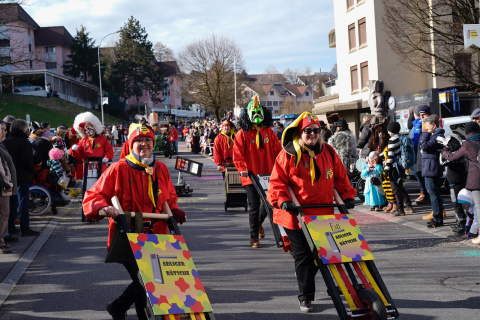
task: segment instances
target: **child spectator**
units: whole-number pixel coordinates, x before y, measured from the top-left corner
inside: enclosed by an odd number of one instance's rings
[[[465,229],[465,235],[461,237],[465,239],[477,237],[477,238],[472,240],[472,244],[480,245],[480,237],[478,235],[479,228],[477,212],[475,204],[474,204],[472,192],[466,189],[462,189],[458,195],[458,202],[461,203],[467,213],[467,221]]]
[[[385,193],[386,199],[388,203],[387,207],[384,210],[385,213],[396,212],[397,208],[395,195],[394,194],[392,190],[389,176],[384,172],[383,173],[383,181],[382,186]],[[384,159],[384,164],[388,159],[388,147],[389,146],[385,147],[383,153],[379,156]]]
[[[46,164],[50,167],[50,171],[52,171],[56,174],[57,178],[57,184],[61,186],[64,189],[66,189],[68,182],[66,179],[66,173],[63,168],[60,161],[65,153],[60,149],[52,148],[49,152],[50,161],[49,159]],[[64,194],[59,188],[55,188],[55,191],[59,193],[62,200],[60,204],[67,204],[64,202],[69,202],[69,197]]]
[[[58,178],[62,177],[64,172],[62,166],[59,160],[63,157],[64,153],[65,152],[60,149],[56,148],[52,148],[49,152],[49,156],[50,160],[47,161],[47,164],[50,168],[50,170],[55,172]]]
[[[397,211],[391,211],[391,214],[395,216],[403,216],[407,213],[413,213],[412,203],[408,194],[403,185],[404,169],[396,163],[401,154],[401,142],[398,135],[401,128],[399,123],[395,121],[388,123],[387,130],[391,138],[388,141],[388,157],[385,163],[384,169],[385,173],[390,179],[391,187],[397,201]],[[406,207],[403,207],[405,203]]]
[[[383,172],[383,168],[378,162],[378,158],[375,151],[372,151],[368,156],[367,163],[364,167],[361,174],[362,178],[366,180],[364,193],[365,199],[365,205],[371,206],[370,211],[380,211],[380,206],[384,205],[386,201],[385,197],[385,193],[382,187],[382,182],[381,177]]]

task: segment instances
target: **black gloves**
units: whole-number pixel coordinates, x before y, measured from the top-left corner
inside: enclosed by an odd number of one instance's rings
[[[348,210],[349,209],[353,209],[355,206],[355,200],[350,198],[346,198],[348,199],[343,200],[344,203]]]
[[[172,214],[174,218],[178,224],[183,224],[185,221],[186,223],[186,216],[185,212],[179,209],[171,209],[172,213]]]
[[[298,215],[298,210],[294,203],[291,201],[286,201],[282,203],[280,207],[282,210],[286,210],[287,211],[291,214],[294,215]]]

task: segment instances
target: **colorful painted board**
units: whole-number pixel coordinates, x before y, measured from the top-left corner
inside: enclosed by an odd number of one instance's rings
[[[128,233],[128,237],[144,283],[154,314],[158,316],[191,313],[212,312],[211,305],[183,237],[180,235],[165,235]]]
[[[362,261],[373,260],[373,255],[352,214],[336,214],[334,215],[304,216],[303,218],[320,256],[324,264],[341,263],[357,261]]]

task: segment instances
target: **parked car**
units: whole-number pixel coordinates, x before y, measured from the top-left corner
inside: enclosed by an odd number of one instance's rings
[[[45,88],[41,86],[34,85],[27,83],[21,83],[14,87],[14,92],[19,92],[36,91],[45,90]]]

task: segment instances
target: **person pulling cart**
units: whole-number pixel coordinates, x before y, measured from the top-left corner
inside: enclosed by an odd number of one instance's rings
[[[304,112],[284,131],[281,143],[283,149],[277,157],[271,174],[267,197],[273,208],[273,221],[284,228],[290,241],[295,262],[296,275],[300,292],[298,296],[301,312],[313,312],[312,302],[315,295],[315,276],[318,270],[315,265],[314,258],[297,218],[298,211],[288,190],[289,185],[301,205],[324,204],[333,204],[333,189],[336,188],[348,209],[355,206],[354,198],[356,193],[347,176],[347,172],[340,159],[332,147],[322,141],[320,134],[320,124],[317,117],[308,112]],[[304,214],[313,216],[333,214],[333,208],[311,208],[304,210]]]
[[[102,209],[104,214],[110,218],[108,235],[107,250],[112,250],[112,242],[117,225],[114,219],[119,213],[110,200],[116,195],[123,210],[134,212],[142,212],[159,213],[163,211],[162,205],[166,200],[177,223],[182,224],[186,221],[186,215],[177,205],[177,196],[166,165],[156,160],[153,153],[155,137],[152,129],[146,125],[138,124],[131,124],[127,141],[130,150],[129,154],[124,158],[114,163],[104,172],[91,189],[86,192],[83,202],[83,209],[87,218],[96,221],[105,218],[99,213]],[[135,261],[131,259],[127,259],[122,262],[133,281],[116,300],[107,304],[107,310],[113,319],[126,319],[126,312],[134,302],[138,319],[147,319],[145,310],[147,301],[144,293],[144,289],[137,276],[138,272],[138,267]],[[167,234],[168,230],[166,220],[144,219],[144,233]]]

